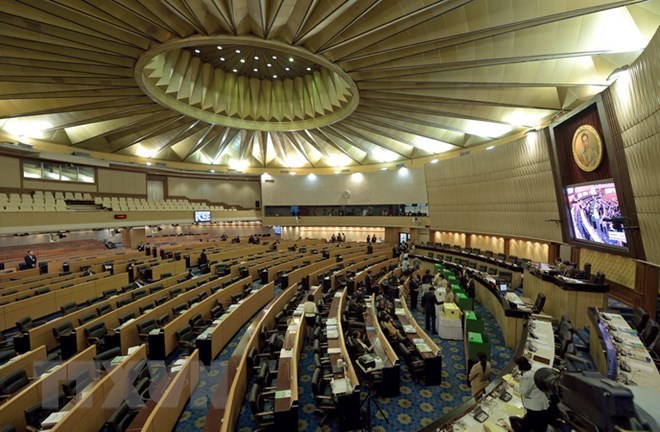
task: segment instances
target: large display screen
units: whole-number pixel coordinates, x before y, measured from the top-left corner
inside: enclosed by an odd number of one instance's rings
[[[194,222],[197,223],[211,222],[211,211],[207,210],[197,210],[195,211],[194,212]]]
[[[617,247],[627,247],[626,234],[623,225],[623,221],[616,189],[612,179],[595,183],[566,186],[566,194],[570,215],[570,226],[573,238],[577,240],[581,240],[598,244]]]

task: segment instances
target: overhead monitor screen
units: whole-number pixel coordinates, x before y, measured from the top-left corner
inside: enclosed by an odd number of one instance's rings
[[[194,212],[194,222],[198,223],[211,222],[211,211],[205,210],[197,210],[195,211]]]
[[[619,201],[614,183],[610,179],[602,182],[569,186],[565,189],[570,215],[570,226],[571,234],[574,239],[605,245],[626,248],[627,244],[622,215],[619,206]]]

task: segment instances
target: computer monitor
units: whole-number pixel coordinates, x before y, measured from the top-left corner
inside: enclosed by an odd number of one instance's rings
[[[500,284],[499,286],[500,292],[504,293],[508,291],[508,285],[506,284]]]

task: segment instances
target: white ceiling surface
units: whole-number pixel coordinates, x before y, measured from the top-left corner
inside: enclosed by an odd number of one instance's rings
[[[244,169],[353,167],[398,163],[464,149],[546,124],[608,87],[607,78],[615,68],[634,61],[660,24],[660,0],[642,1],[548,0],[245,0],[150,0],[51,0],[5,0],[0,7],[0,134],[52,150],[80,151],[111,159],[130,155],[142,164],[148,159],[174,166],[187,163],[211,165],[220,172],[228,167]],[[135,64],[144,52],[182,37],[217,36],[251,36],[303,48],[341,67],[357,85],[360,103],[352,114],[330,125],[295,131],[255,131],[210,124],[156,103],[141,90],[134,77]]]

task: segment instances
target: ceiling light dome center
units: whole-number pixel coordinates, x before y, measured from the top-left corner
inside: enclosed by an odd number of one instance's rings
[[[151,98],[160,104],[194,118],[213,124],[236,128],[265,131],[291,131],[322,127],[339,121],[351,114],[359,104],[359,93],[356,85],[346,72],[322,56],[314,54],[301,47],[290,46],[274,40],[264,40],[252,37],[214,36],[197,36],[189,38],[169,41],[144,53],[136,64],[135,77],[140,88]]]

